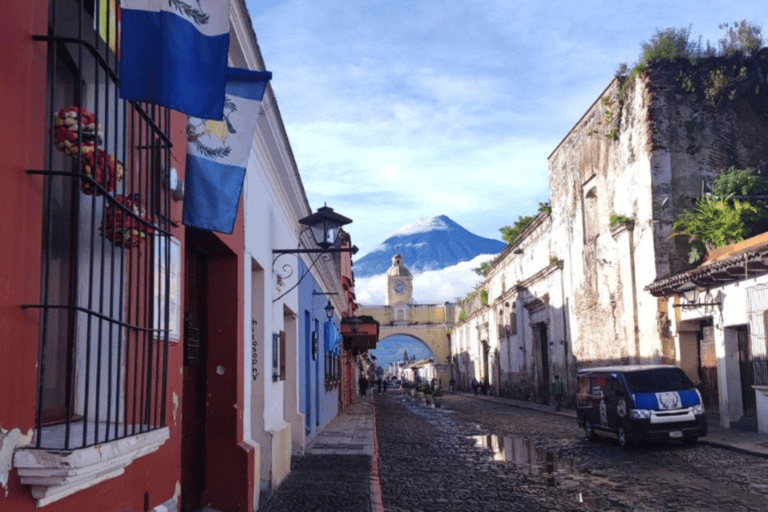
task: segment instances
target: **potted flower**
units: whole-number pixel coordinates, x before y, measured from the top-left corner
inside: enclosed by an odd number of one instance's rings
[[[102,234],[117,246],[128,249],[139,246],[153,230],[148,224],[149,220],[146,210],[141,201],[139,194],[133,194],[132,196],[118,195],[108,205],[105,210],[105,217],[102,227]],[[127,215],[126,210],[132,213]]]
[[[442,399],[443,393],[442,389],[438,387],[433,391],[432,395],[433,403],[435,408],[440,408]]]
[[[425,402],[427,405],[431,405],[433,396],[433,390],[431,386],[429,385],[425,385],[424,392],[424,396]]]

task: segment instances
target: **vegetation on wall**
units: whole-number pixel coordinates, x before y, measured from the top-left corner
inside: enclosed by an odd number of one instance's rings
[[[613,212],[610,216],[609,223],[610,227],[615,227],[622,224],[626,224],[632,221],[632,219],[628,217],[623,215],[618,215]]]
[[[491,267],[490,263],[488,262],[484,262],[478,267],[476,267],[472,269],[474,272],[482,277],[486,277],[490,271]]]
[[[616,72],[617,77],[626,78],[621,89],[623,95],[638,76],[645,72],[649,64],[661,61],[671,61],[679,59],[686,59],[693,63],[698,59],[709,57],[741,57],[754,56],[762,47],[764,43],[761,26],[743,20],[732,23],[723,23],[718,26],[725,31],[724,37],[719,40],[717,47],[708,41],[703,42],[700,36],[697,40],[691,36],[691,26],[679,28],[671,27],[657,31],[649,40],[641,43],[641,52],[637,61],[631,69],[624,63],[620,64]],[[714,97],[731,77],[722,70],[714,70],[709,77],[709,83],[706,87],[708,97]],[[681,72],[677,77],[677,83],[685,92],[695,92],[695,84],[687,74]]]
[[[502,239],[510,245],[514,243],[525,228],[533,221],[534,217],[530,216],[520,216],[516,222],[511,226],[505,226],[499,229],[502,234]]]
[[[516,241],[519,236],[536,217],[537,216],[520,216],[516,222],[511,226],[505,226],[500,229],[504,241],[511,245]],[[548,214],[551,213],[551,207],[549,202],[539,202],[538,214],[544,213]]]

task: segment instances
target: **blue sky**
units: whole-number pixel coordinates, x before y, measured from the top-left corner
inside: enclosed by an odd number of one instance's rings
[[[375,0],[246,0],[267,69],[273,72],[272,84],[312,209],[326,204],[355,221],[347,229],[363,252],[382,242],[387,235],[417,219],[445,214],[477,235],[500,239],[499,227],[512,224],[519,216],[536,213],[539,201],[548,201],[547,157],[610,81],[620,62],[635,63],[642,43],[659,29],[691,26],[692,34],[716,44],[723,33],[718,24],[744,19],[768,28],[768,15],[763,1],[611,1]]]

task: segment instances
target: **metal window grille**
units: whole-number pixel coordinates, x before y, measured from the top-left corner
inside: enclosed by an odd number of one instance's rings
[[[49,33],[34,36],[48,51],[47,106],[44,114],[48,122],[45,169],[30,170],[29,174],[44,176],[41,303],[24,306],[40,310],[37,420],[35,446],[44,449],[76,449],[135,435],[165,426],[168,358],[169,308],[170,275],[170,194],[163,186],[164,170],[170,168],[170,112],[165,108],[121,100],[118,96],[119,26],[115,0],[50,0]]]

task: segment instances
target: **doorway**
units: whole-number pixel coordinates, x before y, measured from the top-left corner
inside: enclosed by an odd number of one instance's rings
[[[751,351],[751,346],[749,338],[748,327],[745,325],[736,328],[739,356],[740,378],[741,384],[743,412],[743,416],[749,418],[756,418],[756,399],[755,392],[752,387],[755,383],[754,376],[754,370]]]
[[[539,377],[538,385],[539,391],[538,395],[543,398],[545,404],[549,402],[549,382],[550,378],[549,371],[548,349],[549,345],[548,339],[547,326],[546,322],[540,322],[532,325],[534,347],[537,347],[540,354],[539,367]]]
[[[202,495],[205,484],[205,465],[206,438],[205,423],[207,384],[206,373],[206,322],[207,300],[206,288],[207,276],[207,257],[200,251],[188,245],[185,264],[185,302],[186,306],[184,332],[184,360],[182,414],[181,490],[182,512],[192,512],[202,507]]]
[[[719,399],[717,377],[717,359],[715,349],[714,328],[711,324],[707,325],[702,320],[702,326],[697,336],[698,343],[699,369],[700,384],[699,389],[706,408],[711,411],[719,411]]]

